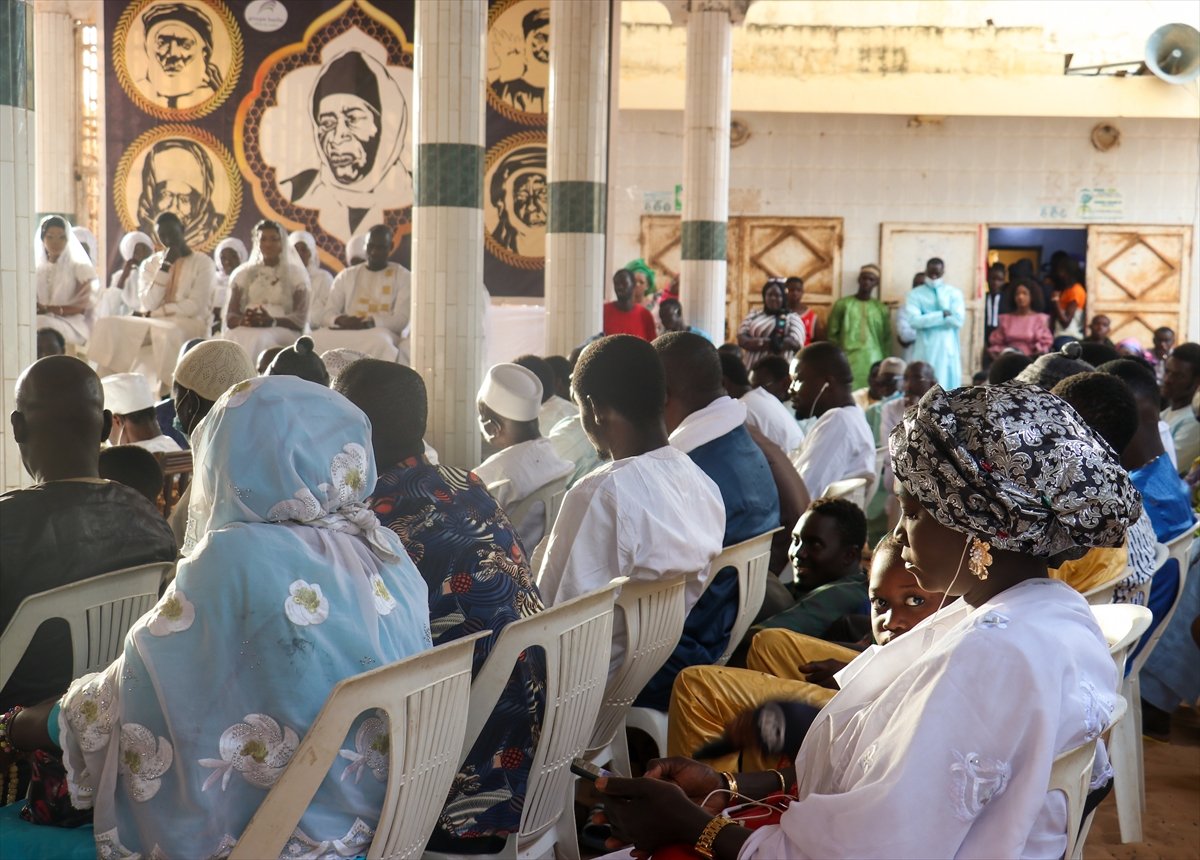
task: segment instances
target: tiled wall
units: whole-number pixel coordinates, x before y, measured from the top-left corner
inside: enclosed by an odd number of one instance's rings
[[[24,2],[0,4],[0,53],[4,58],[0,70],[0,358],[0,491],[5,491],[29,482],[23,472],[18,451],[12,439],[8,416],[15,407],[15,384],[22,370],[33,361],[35,354],[34,320],[35,300],[33,245],[32,239],[36,226],[33,201],[34,153],[34,113],[26,108],[32,104],[32,85],[26,73],[28,53],[32,46],[31,33],[27,26],[32,13]]]
[[[909,128],[908,117],[758,113],[734,115],[750,127],[749,141],[731,151],[729,215],[837,216],[845,219],[842,293],[850,293],[859,265],[878,259],[881,222],[924,222],[1078,226],[1073,210],[1080,187],[1109,186],[1121,191],[1126,223],[1193,225],[1193,245],[1200,236],[1200,129],[1194,121],[1123,119],[1111,121],[1121,130],[1121,145],[1103,154],[1090,145],[1090,130],[1100,120],[972,117],[946,117],[942,122]],[[611,242],[609,260],[617,264],[637,256],[644,193],[670,191],[682,180],[683,116],[680,112],[622,111],[612,138],[614,146],[611,178],[617,231]],[[1200,295],[1200,255],[1192,248],[1192,296]],[[1189,327],[1191,340],[1200,339],[1200,302],[1193,302]]]

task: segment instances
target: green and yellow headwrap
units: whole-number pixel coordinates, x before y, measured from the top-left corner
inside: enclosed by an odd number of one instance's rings
[[[625,265],[624,270],[632,272],[640,272],[645,276],[647,284],[646,296],[651,297],[657,293],[657,289],[655,281],[655,273],[641,257]]]

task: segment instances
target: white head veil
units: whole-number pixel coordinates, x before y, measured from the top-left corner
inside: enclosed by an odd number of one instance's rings
[[[64,305],[73,304],[83,299],[85,291],[80,288],[80,283],[86,282],[89,286],[96,277],[95,267],[68,220],[61,216],[46,216],[40,223],[34,238],[37,267],[37,301],[42,304]],[[55,261],[50,262],[42,237],[43,231],[52,220],[64,226],[67,240],[65,248]]]
[[[266,265],[260,246],[260,227],[274,228],[279,230],[282,247],[280,258],[279,277],[291,291],[298,289],[310,290],[310,281],[307,270],[289,240],[288,231],[276,221],[265,220],[257,224],[253,232],[253,245],[246,265]]]
[[[315,238],[310,232],[304,231],[294,231],[288,237],[287,242],[294,251],[297,244],[302,243],[306,244],[310,253],[308,262],[305,267],[311,279],[320,269],[320,262]]]
[[[153,253],[154,243],[146,233],[139,231],[133,231],[125,234],[120,241],[119,246],[119,250],[123,260],[127,260],[131,259],[137,246],[144,243]]]
[[[346,245],[346,259],[347,265],[353,265],[353,261],[356,257],[365,259],[366,255],[366,247],[367,235],[365,233],[352,237]]]
[[[91,230],[82,226],[73,226],[71,231],[83,246],[87,254],[90,261],[95,265],[98,257],[98,240]]]
[[[221,256],[225,249],[232,249],[238,256],[238,265],[245,263],[248,257],[248,251],[243,241],[235,237],[227,237],[217,244],[213,252],[212,256],[217,269],[218,275],[223,275],[224,271]]]

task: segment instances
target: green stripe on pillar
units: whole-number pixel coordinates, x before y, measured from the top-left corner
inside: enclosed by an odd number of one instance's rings
[[[416,205],[473,208],[482,209],[483,147],[469,144],[436,143],[418,145],[416,169],[414,180]]]
[[[586,181],[560,181],[550,183],[548,233],[588,233],[601,234],[605,232],[606,220],[606,186],[602,183]]]
[[[24,0],[3,0],[0,4],[0,54],[3,58],[0,62],[0,105],[29,109],[34,107],[33,95],[32,10]]]
[[[682,225],[682,242],[681,257],[685,260],[726,260],[727,223],[712,221],[684,221]]]

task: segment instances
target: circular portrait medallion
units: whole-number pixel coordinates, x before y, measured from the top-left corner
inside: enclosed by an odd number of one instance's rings
[[[194,250],[210,251],[237,221],[242,201],[241,179],[231,154],[215,137],[205,131],[182,125],[165,125],[140,135],[125,152],[118,164],[113,187],[115,208],[124,229],[141,231],[153,236],[156,217],[164,212],[173,212],[181,218],[188,243]]]
[[[241,33],[233,15],[222,0],[139,0],[130,4],[118,21],[111,43],[113,68],[124,91],[141,110],[161,120],[190,121],[207,115],[228,99],[241,73],[244,51]]]
[[[486,157],[484,169],[484,203],[485,245],[491,254],[511,266],[530,270],[544,268],[545,239],[548,217],[547,139],[545,132],[523,132],[505,139],[490,149]]]
[[[549,72],[550,26],[549,0],[503,0],[491,6],[487,40],[487,101],[492,108],[510,120],[527,125],[546,125]]]

